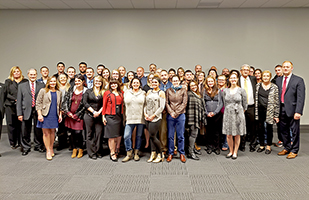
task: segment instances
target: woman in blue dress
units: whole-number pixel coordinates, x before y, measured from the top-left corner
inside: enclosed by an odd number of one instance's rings
[[[62,121],[62,115],[60,111],[62,98],[62,94],[59,90],[59,86],[57,80],[55,76],[49,78],[46,84],[46,87],[40,90],[36,100],[36,108],[38,115],[38,120],[37,127],[42,128],[43,132],[43,139],[46,149],[46,159],[51,160],[54,155],[53,146],[55,135],[56,128],[58,128],[58,124]]]

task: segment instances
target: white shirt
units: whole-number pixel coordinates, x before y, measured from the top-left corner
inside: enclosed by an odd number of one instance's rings
[[[287,88],[289,81],[291,77],[292,73],[291,74],[287,76],[286,83],[286,88]],[[284,81],[284,80],[286,76],[283,75],[282,87],[283,89]]]
[[[248,75],[246,79],[247,80],[248,94],[247,93],[248,99],[248,105],[254,105],[254,100],[253,89],[251,81]],[[240,82],[243,89],[244,89],[244,85],[245,79],[242,75],[240,78]]]

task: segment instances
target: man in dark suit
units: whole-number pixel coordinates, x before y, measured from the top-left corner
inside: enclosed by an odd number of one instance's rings
[[[4,114],[4,97],[6,96],[5,94],[6,90],[5,89],[5,85],[2,83],[0,83],[0,139],[1,137],[2,129],[2,125]],[[0,156],[1,158],[1,153]]]
[[[22,122],[22,134],[21,141],[23,154],[21,155],[26,155],[30,152],[31,148],[31,136],[32,120],[34,123],[34,144],[35,142],[34,150],[37,151],[44,152],[43,135],[42,130],[36,127],[37,122],[38,118],[37,113],[35,107],[35,101],[38,94],[41,88],[44,88],[44,83],[39,82],[35,79],[37,79],[37,70],[33,69],[28,70],[28,75],[29,81],[21,84],[18,86],[18,90],[16,106],[18,120]]]
[[[278,124],[279,129],[283,142],[284,149],[277,155],[284,155],[288,154],[287,159],[291,159],[295,158],[298,154],[300,142],[299,143],[300,131],[300,118],[303,113],[303,109],[305,100],[305,85],[304,80],[300,77],[293,74],[292,75],[293,65],[290,61],[286,61],[282,63],[283,75],[275,80],[279,90],[280,105],[279,126]],[[290,130],[293,132],[291,137]]]
[[[253,76],[249,76],[250,68],[251,67],[247,64],[243,64],[240,71],[241,72],[241,76],[239,80],[239,85],[240,83],[241,88],[245,89],[245,90],[247,94],[247,99],[248,107],[246,111],[245,110],[246,123],[247,135],[241,137],[241,141],[240,145],[239,150],[244,151],[245,151],[246,136],[249,140],[250,150],[250,152],[254,152],[256,147],[257,137],[256,131],[255,128],[255,100],[256,86],[257,82],[255,77]]]

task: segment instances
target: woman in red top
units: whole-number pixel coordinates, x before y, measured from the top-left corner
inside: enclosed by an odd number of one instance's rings
[[[108,139],[108,143],[110,150],[110,159],[113,161],[118,161],[117,156],[119,150],[121,138],[123,131],[123,91],[121,91],[119,81],[115,79],[112,79],[109,84],[109,89],[104,93],[103,100],[103,108],[102,112],[103,122],[105,126],[104,129],[104,137],[106,138],[110,138]]]

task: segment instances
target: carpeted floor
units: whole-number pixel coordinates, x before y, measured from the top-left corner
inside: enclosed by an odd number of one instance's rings
[[[301,149],[298,157],[293,160],[287,160],[285,156],[281,157],[276,155],[283,148],[272,147],[273,151],[269,156],[264,153],[249,152],[247,147],[246,152],[239,152],[238,160],[225,159],[226,151],[217,156],[213,152],[210,156],[203,150],[200,161],[187,160],[185,164],[181,163],[179,158],[173,159],[171,163],[164,162],[157,164],[145,162],[149,157],[149,153],[143,153],[140,162],[131,161],[123,164],[120,159],[118,163],[112,162],[107,155],[97,160],[92,160],[85,156],[80,159],[70,159],[71,152],[67,149],[60,151],[55,151],[56,155],[52,161],[46,161],[44,153],[32,151],[26,156],[21,155],[20,149],[12,150],[8,142],[7,134],[3,134],[0,143],[0,152],[2,156],[0,160],[0,199],[22,199],[37,200],[62,199],[75,200],[98,199],[107,200],[111,199],[138,200],[156,200],[160,199],[171,200],[240,199],[273,199],[308,199],[309,193],[309,133],[301,133]]]

